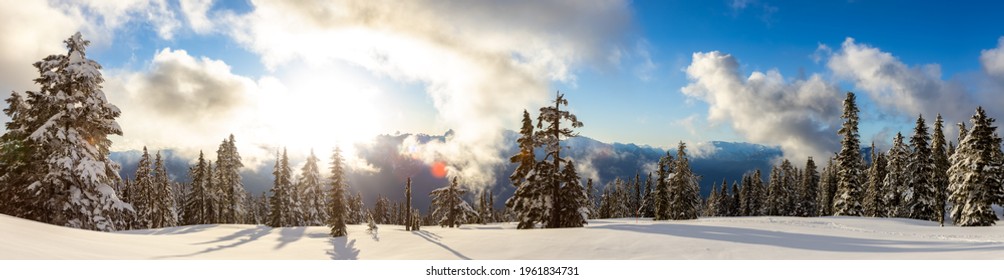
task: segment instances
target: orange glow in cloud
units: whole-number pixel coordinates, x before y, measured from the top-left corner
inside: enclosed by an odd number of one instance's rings
[[[442,178],[446,176],[446,166],[444,162],[440,161],[436,161],[432,166],[430,171],[432,175],[438,178]]]

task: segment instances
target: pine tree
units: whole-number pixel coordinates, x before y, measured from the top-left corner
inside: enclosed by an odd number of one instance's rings
[[[645,193],[643,199],[643,217],[654,217],[654,202],[653,189],[654,187],[652,179],[652,174],[653,173],[649,172],[646,178],[646,182]]]
[[[406,211],[407,211],[406,216],[405,231],[412,231],[412,215],[411,211],[412,207],[412,197],[411,178],[407,176],[406,183],[405,191]]]
[[[865,192],[865,197],[863,203],[864,216],[873,217],[887,217],[887,209],[885,199],[887,193],[884,182],[883,182],[887,175],[887,162],[884,153],[877,152],[872,142],[872,163],[868,173],[869,175],[868,187]]]
[[[634,216],[639,217],[641,216],[642,194],[640,174],[637,170],[633,183],[634,188],[632,193],[633,197],[631,206],[631,210]]]
[[[669,180],[673,174],[674,162],[669,150],[667,150],[666,155],[661,158],[658,164],[656,189],[653,191],[654,201],[654,220],[665,220],[670,219],[670,212],[671,196]]]
[[[300,179],[298,181],[300,195],[302,203],[301,206],[305,225],[310,226],[318,226],[323,225],[328,219],[328,214],[325,199],[326,196],[322,187],[323,184],[318,165],[318,160],[312,149],[301,170]]]
[[[152,163],[146,147],[143,147],[143,153],[140,158],[135,175],[133,186],[132,202],[135,208],[136,212],[138,227],[143,229],[154,228],[153,218],[157,215],[157,210],[154,201],[156,198],[153,189],[154,189]]]
[[[216,171],[217,180],[214,184],[220,197],[219,218],[221,223],[243,223],[247,213],[243,206],[246,193],[241,180],[240,170],[243,166],[240,156],[236,148],[236,143],[233,133],[228,138],[223,140],[217,152]]]
[[[556,207],[558,207],[557,214],[561,216],[558,220],[562,223],[555,226],[560,228],[575,227],[581,227],[586,224],[589,215],[588,202],[585,190],[580,183],[580,179],[575,170],[574,162],[568,161],[563,167],[560,180],[564,183],[556,198]]]
[[[730,216],[729,212],[729,208],[731,203],[730,196],[728,192],[726,180],[723,179],[720,189],[716,198],[716,209],[714,209],[714,216]]]
[[[670,180],[669,188],[670,196],[670,203],[666,208],[670,210],[668,214],[669,218],[674,220],[693,219],[697,218],[701,200],[699,190],[699,177],[690,170],[689,160],[686,156],[686,143],[680,142],[678,147],[673,176]]]
[[[766,206],[766,215],[775,216],[783,215],[784,204],[786,200],[786,193],[784,189],[784,181],[783,168],[779,166],[774,166],[771,171],[769,181],[767,194],[768,198]]]
[[[434,215],[441,217],[438,224],[442,227],[458,227],[472,218],[476,217],[476,213],[473,209],[462,197],[467,191],[459,187],[457,177],[454,177],[450,185],[432,191],[430,195],[432,199],[432,204],[435,206]]]
[[[842,118],[846,120],[838,133],[841,137],[841,149],[836,160],[838,165],[837,176],[837,192],[834,198],[834,215],[843,216],[861,216],[863,192],[861,188],[862,184],[860,147],[858,129],[858,109],[855,102],[855,94],[848,92],[844,101]]]
[[[512,197],[506,201],[507,208],[512,210],[516,216],[518,229],[531,229],[547,220],[550,213],[550,204],[545,202],[545,187],[538,179],[538,172],[533,168],[537,165],[533,150],[536,145],[533,125],[528,112],[524,110],[523,114],[522,127],[520,131],[521,136],[517,141],[519,148],[519,152],[510,158],[510,162],[518,164],[510,179],[516,190]]]
[[[586,192],[587,196],[587,205],[586,205],[589,209],[589,218],[594,219],[598,217],[598,209],[596,201],[597,197],[596,196],[596,190],[592,178],[588,178],[586,186],[587,190]]]
[[[936,119],[934,129],[932,143],[932,169],[931,182],[935,190],[934,201],[935,219],[942,225],[944,225],[944,217],[946,212],[947,188],[949,183],[948,176],[948,171],[950,164],[948,157],[949,151],[946,150],[945,137],[943,130],[943,122],[940,113]]]
[[[190,190],[186,199],[184,224],[190,225],[199,224],[205,224],[210,223],[210,218],[213,208],[212,200],[208,180],[208,176],[207,163],[201,150],[197,165],[190,168],[189,175],[192,180]]]
[[[564,188],[582,188],[579,182],[568,181],[572,176],[565,176],[561,163],[571,164],[571,159],[561,158],[561,138],[570,138],[579,135],[571,129],[584,126],[575,115],[566,110],[561,110],[562,105],[567,107],[569,102],[558,92],[553,107],[542,107],[538,116],[537,128],[541,131],[534,134],[536,142],[544,145],[545,155],[543,161],[538,162],[536,170],[543,177],[542,184],[548,189],[544,192],[552,202],[558,202],[577,203],[582,201],[576,200],[567,200],[556,198],[562,193],[569,193],[578,191],[561,190]],[[563,221],[567,216],[558,214],[565,209],[579,209],[582,205],[575,204],[571,205],[552,205],[548,207],[550,211],[546,227],[550,228],[565,227],[579,227],[583,226],[577,221]],[[568,122],[571,127],[563,127],[559,126],[563,120]]]
[[[908,191],[903,198],[910,218],[937,221],[937,215],[935,212],[936,189],[932,182],[933,166],[932,152],[929,144],[930,138],[923,117],[919,116],[917,120],[913,136],[911,137],[910,144],[912,151],[907,167],[909,174]]]
[[[713,185],[711,188],[711,192],[706,200],[706,204],[704,210],[704,216],[710,217],[714,217],[719,216],[719,205],[720,201],[718,191]]]
[[[807,159],[799,189],[798,211],[797,215],[804,217],[814,216],[818,214],[817,195],[817,189],[820,181],[820,177],[812,157],[811,156]]]
[[[740,216],[740,206],[741,202],[740,191],[738,182],[733,181],[732,188],[730,192],[728,216]]]
[[[767,215],[766,209],[767,193],[768,193],[767,188],[764,184],[762,178],[762,174],[760,170],[756,169],[751,177],[752,183],[752,191],[751,189],[752,196],[750,199],[751,203],[750,208],[751,214],[749,215],[754,216]]]
[[[834,163],[834,159],[830,158],[821,176],[819,188],[821,193],[819,197],[820,201],[819,216],[829,216],[834,215],[834,204],[838,186],[837,167]]]
[[[282,155],[276,154],[276,161],[273,173],[274,181],[269,205],[270,210],[267,225],[273,227],[285,227],[300,226],[301,224],[299,213],[294,195],[294,189],[291,180],[291,168],[289,167],[287,154],[284,148]]]
[[[151,179],[150,202],[154,210],[151,219],[151,228],[157,228],[170,227],[177,226],[177,214],[173,184],[169,180],[167,171],[162,159],[160,152],[155,155],[154,167]]]
[[[886,216],[891,217],[908,217],[906,204],[904,202],[904,195],[907,191],[910,175],[908,172],[907,166],[909,159],[909,150],[903,142],[903,136],[898,132],[894,139],[893,146],[890,151],[887,166],[887,173],[883,183],[886,192],[884,196],[884,203],[887,209]]]
[[[3,112],[12,118],[2,139],[2,159],[0,180],[4,186],[0,191],[16,196],[0,208],[15,208],[18,216],[52,224],[85,229],[105,231],[118,230],[123,218],[131,214],[133,206],[122,201],[115,193],[115,186],[119,184],[118,165],[108,158],[111,142],[108,135],[122,135],[122,131],[115,119],[120,115],[119,109],[107,101],[100,85],[104,81],[98,63],[86,57],[86,48],[90,43],[77,33],[64,41],[68,50],[67,54],[51,55],[33,64],[38,71],[40,77],[34,80],[41,90],[27,92],[25,97],[14,93],[7,101],[11,106]]]
[[[979,107],[971,119],[972,127],[961,140],[955,152],[951,157],[952,164],[949,170],[949,200],[952,204],[951,216],[955,224],[961,226],[989,226],[994,224],[998,218],[991,207],[992,203],[998,202],[1004,192],[1001,188],[1001,182],[998,175],[1001,167],[1000,156],[1000,140],[992,134],[997,129],[993,125],[994,119],[987,117],[983,109]]]
[[[348,187],[348,183],[346,179],[346,170],[340,148],[336,147],[332,155],[330,184],[332,189],[329,191],[328,210],[328,219],[327,224],[331,229],[329,234],[333,237],[347,236],[346,223],[346,218],[347,210],[345,199],[345,192]]]
[[[748,171],[747,173],[743,174],[741,181],[742,187],[739,194],[739,216],[752,216],[753,211],[751,211],[753,194],[751,193],[752,189],[752,180],[751,175]]]

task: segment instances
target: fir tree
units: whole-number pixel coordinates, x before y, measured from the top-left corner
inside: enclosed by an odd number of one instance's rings
[[[533,125],[528,112],[524,110],[523,114],[522,125],[520,132],[521,136],[517,141],[519,148],[519,152],[510,158],[510,162],[518,164],[510,179],[516,190],[512,197],[506,201],[506,206],[516,215],[517,229],[530,229],[545,221],[550,213],[549,204],[545,202],[545,186],[541,185],[538,179],[538,173],[534,169],[536,162],[533,149],[536,145]]]
[[[586,188],[587,200],[588,200],[586,205],[589,209],[589,218],[594,219],[598,217],[598,209],[596,201],[597,197],[596,192],[592,178],[588,178],[587,181]]]
[[[706,200],[706,204],[704,210],[704,216],[711,217],[719,216],[719,208],[718,206],[720,202],[718,191],[713,185],[711,188],[711,192]]]
[[[132,198],[133,203],[137,214],[137,226],[144,229],[153,228],[153,219],[157,214],[157,210],[154,201],[156,198],[153,192],[153,172],[151,159],[146,147],[143,147],[143,153],[140,158],[134,178]]]
[[[301,170],[300,180],[298,180],[298,187],[302,203],[301,205],[305,225],[310,226],[317,226],[324,225],[328,218],[328,214],[325,199],[326,196],[322,187],[323,184],[318,165],[318,160],[312,149]]]
[[[848,92],[844,101],[842,117],[845,121],[838,133],[841,138],[841,149],[836,160],[838,165],[837,176],[837,192],[834,198],[834,215],[843,216],[859,216],[863,215],[861,201],[863,197],[861,173],[861,161],[858,127],[858,110],[853,93]]]
[[[811,156],[807,159],[799,190],[798,211],[797,215],[804,217],[814,216],[818,214],[817,195],[817,189],[820,181],[820,177],[812,157]]]
[[[458,227],[472,218],[477,214],[473,209],[462,197],[467,191],[459,187],[457,177],[454,177],[450,185],[432,191],[430,194],[435,209],[433,215],[441,217],[438,224],[442,227]]]
[[[563,185],[556,199],[558,210],[557,214],[561,216],[558,220],[563,223],[555,226],[561,228],[574,227],[581,227],[587,223],[587,219],[589,215],[588,202],[585,190],[580,183],[580,179],[575,170],[574,162],[568,161],[564,166],[561,175],[561,180]]]
[[[931,149],[929,145],[930,138],[923,117],[919,116],[917,120],[913,136],[911,137],[910,144],[912,151],[907,167],[908,173],[912,174],[908,179],[908,193],[905,195],[904,200],[910,218],[937,221],[937,216],[935,207],[936,194],[937,190],[933,184],[932,179],[934,163],[933,162]]]
[[[217,189],[220,205],[219,210],[219,218],[221,223],[241,223],[246,215],[246,209],[243,209],[244,201],[246,194],[241,179],[240,170],[243,166],[240,156],[236,148],[236,143],[233,133],[228,138],[223,140],[217,152],[216,171],[216,181],[214,185]]]
[[[820,194],[819,199],[820,199],[819,216],[829,216],[834,215],[834,199],[838,188],[837,167],[834,163],[834,159],[831,157],[822,173],[819,185]]]
[[[886,169],[888,164],[885,157],[884,153],[878,152],[872,143],[872,163],[868,173],[869,177],[868,186],[865,192],[865,197],[863,203],[864,216],[873,217],[886,217],[887,213],[887,208],[885,202],[885,197],[887,193],[884,182],[883,182],[887,175]]]
[[[131,214],[133,206],[122,201],[115,193],[115,186],[119,184],[118,165],[108,158],[111,142],[108,135],[122,135],[122,131],[115,119],[120,115],[119,109],[107,101],[101,85],[104,81],[98,63],[86,57],[86,48],[90,43],[77,33],[64,41],[68,50],[67,54],[51,55],[33,64],[40,76],[33,81],[39,85],[40,91],[28,91],[24,97],[14,93],[7,101],[11,106],[3,112],[11,117],[1,143],[0,183],[4,185],[1,192],[16,196],[0,208],[16,208],[16,215],[47,223],[77,228],[105,231],[118,230],[123,218]]]
[[[411,211],[412,207],[412,197],[411,178],[407,176],[405,190],[406,216],[405,231],[412,231],[412,215]]]
[[[931,182],[935,189],[934,202],[935,217],[940,224],[944,226],[944,217],[946,212],[947,188],[949,183],[948,176],[948,171],[950,164],[948,157],[949,151],[946,150],[945,136],[943,130],[943,122],[940,113],[936,119],[934,129],[932,143],[932,169]]]
[[[347,236],[346,223],[346,212],[345,192],[348,187],[348,183],[346,179],[346,170],[340,148],[336,147],[332,155],[330,184],[332,189],[329,191],[328,210],[328,219],[327,224],[330,228],[330,235],[333,237]]]
[[[771,171],[769,181],[767,194],[768,198],[766,206],[766,215],[775,216],[783,215],[784,204],[786,200],[785,196],[787,195],[784,189],[784,180],[783,169],[779,166],[774,166]]]
[[[886,216],[891,217],[906,217],[908,213],[906,205],[904,202],[904,195],[907,191],[909,180],[909,175],[907,167],[909,159],[909,150],[903,142],[903,136],[898,132],[894,139],[893,146],[890,151],[886,170],[887,170],[886,176],[883,183],[886,192],[884,196],[884,203],[887,209]]]
[[[699,177],[690,170],[689,160],[686,156],[686,143],[680,142],[678,147],[673,176],[670,180],[669,188],[670,196],[670,202],[667,208],[670,212],[666,215],[671,219],[677,220],[688,219],[696,219],[700,208]]]
[[[169,180],[167,171],[162,159],[160,152],[155,155],[155,159],[151,182],[149,193],[151,197],[150,205],[154,208],[151,219],[151,228],[157,228],[170,227],[177,226],[177,214],[173,184]]]
[[[674,161],[668,149],[666,155],[661,158],[658,164],[656,189],[653,193],[654,199],[654,220],[665,220],[670,219],[670,211],[671,196],[669,180],[672,173],[673,175]]]
[[[948,172],[949,176],[949,200],[952,204],[950,214],[955,224],[961,226],[991,226],[998,219],[990,205],[999,201],[1002,195],[1001,182],[998,175],[1001,167],[1000,156],[1000,140],[992,134],[997,129],[993,125],[994,119],[986,116],[984,110],[980,107],[971,119],[972,127],[962,138],[955,152],[951,157],[952,164]]]
[[[578,121],[577,117],[566,110],[562,110],[561,105],[568,106],[568,101],[558,92],[553,107],[542,107],[538,116],[537,128],[542,130],[534,134],[536,142],[544,145],[545,155],[543,161],[538,162],[536,170],[545,179],[541,182],[547,189],[544,193],[554,202],[578,203],[582,200],[566,200],[557,198],[562,193],[570,193],[580,190],[568,191],[561,188],[581,188],[579,182],[568,181],[572,176],[565,176],[561,163],[571,164],[571,159],[561,158],[561,139],[575,137],[579,135],[571,129],[583,126],[582,122]],[[561,220],[569,216],[558,214],[565,209],[579,209],[583,205],[551,205],[547,224],[547,228],[566,227],[579,227],[583,225],[577,221],[567,221]],[[568,122],[571,127],[562,128],[560,124],[563,120]]]
[[[291,180],[291,169],[288,164],[288,157],[284,148],[282,155],[276,154],[276,161],[273,173],[274,181],[269,205],[270,210],[267,225],[273,227],[287,227],[298,226],[301,224],[296,205],[296,201],[294,197],[294,189]]]
[[[205,224],[210,223],[213,207],[210,188],[208,182],[209,177],[207,167],[207,163],[201,150],[197,165],[189,168],[189,175],[192,180],[190,190],[186,199],[184,223],[190,225],[199,224]]]

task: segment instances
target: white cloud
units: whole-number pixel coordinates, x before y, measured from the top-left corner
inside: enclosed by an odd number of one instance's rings
[[[575,83],[575,66],[586,61],[606,63],[611,51],[628,27],[630,14],[626,1],[470,1],[458,2],[424,1],[275,1],[253,1],[253,11],[247,14],[227,16],[224,21],[231,37],[261,56],[263,63],[272,69],[302,63],[321,66],[337,62],[357,65],[378,75],[401,81],[423,83],[444,126],[456,130],[450,145],[431,144],[424,148],[426,160],[449,159],[450,170],[464,174],[469,184],[480,185],[493,180],[493,167],[504,160],[496,153],[501,146],[501,129],[514,128],[522,109],[534,111],[554,93],[547,84],[552,81]],[[567,96],[575,103],[574,91]]]
[[[193,31],[199,34],[206,34],[213,30],[215,24],[208,18],[207,14],[212,5],[215,0],[180,0],[179,3],[182,13]]]
[[[716,52],[694,53],[692,62],[685,71],[692,82],[680,90],[686,95],[708,103],[708,121],[729,123],[736,132],[750,141],[761,144],[780,146],[786,157],[796,159],[811,156],[818,158],[826,158],[839,146],[834,128],[839,122],[841,93],[836,86],[825,81],[818,75],[813,75],[806,80],[786,81],[775,69],[767,72],[754,72],[744,79],[740,74],[738,61],[730,55]]]
[[[874,47],[856,43],[853,38],[847,38],[843,43],[840,50],[834,53],[829,59],[827,65],[837,78],[849,81],[869,96],[872,101],[882,107],[910,118],[914,118],[922,113],[928,120],[940,112],[947,120],[959,120],[968,119],[967,115],[971,115],[977,104],[960,83],[949,80],[942,80],[940,66],[936,64],[910,67],[891,54]]]
[[[982,67],[986,74],[999,80],[1004,82],[1004,37],[1000,37],[996,48],[984,50],[981,51],[980,60]]]

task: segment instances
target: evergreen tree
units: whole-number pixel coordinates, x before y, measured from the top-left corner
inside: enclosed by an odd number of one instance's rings
[[[241,180],[240,170],[243,166],[240,156],[236,148],[236,143],[233,133],[228,138],[223,140],[217,152],[216,171],[216,181],[214,184],[220,197],[219,218],[221,223],[243,223],[246,216],[246,209],[243,209],[244,201],[246,197],[246,193]]]
[[[631,207],[632,214],[637,217],[641,216],[642,194],[640,174],[637,170],[633,183],[634,188],[632,193],[633,197]]]
[[[690,170],[689,160],[686,156],[686,143],[680,142],[678,147],[673,176],[670,180],[669,188],[670,196],[670,202],[667,208],[670,212],[666,215],[671,219],[677,220],[688,219],[696,219],[700,208],[699,177]]]
[[[844,101],[842,117],[845,121],[838,133],[841,137],[841,149],[836,160],[838,165],[837,176],[837,193],[834,199],[834,215],[843,216],[859,216],[863,215],[861,201],[863,197],[861,170],[861,159],[858,128],[858,110],[853,93],[848,92]]]
[[[783,215],[784,208],[784,204],[786,200],[786,193],[784,189],[784,181],[783,168],[779,166],[774,166],[771,171],[769,181],[767,194],[768,198],[766,206],[766,215],[775,216]]]
[[[147,192],[151,195],[150,205],[154,208],[151,219],[151,228],[157,228],[170,227],[177,226],[177,214],[173,184],[169,180],[167,171],[159,151],[155,156],[154,166],[150,186],[152,189]]]
[[[654,217],[654,202],[653,189],[654,187],[652,179],[652,174],[653,173],[649,172],[646,178],[646,182],[645,193],[643,199],[643,217]]]
[[[197,165],[189,168],[189,175],[192,180],[190,190],[186,199],[184,223],[189,225],[210,223],[213,206],[211,195],[211,189],[209,188],[207,163],[201,150]]]
[[[510,162],[518,164],[510,179],[516,190],[512,197],[506,201],[506,206],[516,215],[517,229],[530,229],[545,221],[550,213],[550,204],[545,201],[545,187],[538,179],[538,172],[534,169],[536,162],[534,155],[535,140],[533,123],[528,112],[524,110],[522,122],[521,135],[517,141],[519,148],[519,152],[510,158]]]
[[[704,210],[704,216],[711,217],[719,216],[719,208],[718,206],[720,202],[718,191],[713,185],[711,188],[711,192],[706,200],[706,204]]]
[[[752,183],[752,188],[751,193],[753,194],[751,198],[751,203],[750,207],[751,215],[757,216],[762,215],[767,215],[766,209],[767,195],[768,194],[767,187],[763,184],[762,174],[760,170],[756,169],[751,177]]]
[[[77,33],[64,41],[68,50],[67,54],[51,55],[33,64],[40,76],[34,80],[41,90],[26,92],[26,96],[14,94],[6,100],[11,106],[3,112],[12,118],[0,142],[0,172],[0,181],[5,197],[0,209],[6,208],[18,216],[52,224],[92,230],[111,231],[121,229],[122,222],[133,210],[131,205],[122,201],[115,192],[115,186],[119,184],[118,165],[108,158],[111,142],[108,135],[122,135],[122,131],[115,119],[120,115],[119,109],[108,102],[102,89],[103,77],[98,63],[86,57],[86,48],[90,43]]]
[[[716,208],[714,212],[715,216],[730,216],[729,210],[731,203],[730,196],[728,192],[726,180],[723,179],[717,198]]]
[[[563,163],[571,165],[571,160],[560,157],[561,143],[562,138],[570,138],[579,135],[571,129],[582,127],[582,122],[578,121],[575,115],[566,110],[561,110],[562,105],[567,107],[568,103],[562,94],[558,93],[553,107],[542,107],[538,116],[537,128],[541,130],[534,134],[537,142],[544,146],[545,153],[544,160],[538,163],[536,169],[544,178],[543,183],[548,189],[545,193],[554,202],[578,203],[582,200],[566,200],[557,198],[562,193],[578,192],[581,188],[579,181],[571,182],[571,176],[566,176],[561,168]],[[553,205],[549,206],[550,213],[547,225],[548,228],[565,227],[580,227],[583,225],[576,220],[568,221],[561,220],[569,216],[558,214],[565,209],[579,209],[582,205]],[[568,122],[571,126],[562,128],[560,125],[563,120]],[[579,188],[575,190],[562,190],[562,188]]]
[[[1000,157],[1000,140],[992,134],[997,129],[993,125],[994,119],[987,117],[983,109],[979,106],[971,119],[972,127],[962,138],[955,152],[951,157],[952,164],[948,172],[949,176],[949,200],[952,204],[950,214],[955,224],[961,226],[989,226],[995,224],[997,217],[990,205],[996,202],[998,203],[1003,192],[999,175],[1001,166]]]
[[[411,211],[412,207],[412,197],[411,178],[407,176],[405,190],[406,216],[405,231],[412,231],[412,215]]]
[[[804,217],[814,216],[818,214],[817,195],[817,189],[820,181],[820,177],[812,157],[811,156],[807,159],[798,193],[800,198],[797,202],[798,204],[797,215]]]
[[[834,199],[836,195],[838,186],[837,167],[834,163],[834,159],[830,158],[821,176],[819,189],[821,193],[819,197],[820,201],[819,216],[829,216],[834,215]]]
[[[753,204],[752,200],[753,194],[751,193],[752,189],[752,182],[751,173],[747,172],[748,173],[743,174],[741,181],[742,187],[739,194],[739,216],[752,216],[753,211],[750,210]]]
[[[325,200],[326,196],[322,187],[323,184],[318,165],[318,160],[312,149],[301,170],[300,180],[298,180],[298,187],[302,203],[301,206],[305,225],[310,226],[317,226],[324,225],[328,218],[327,208]]]
[[[561,175],[561,180],[563,185],[556,199],[558,210],[557,214],[561,216],[558,220],[562,223],[555,226],[559,228],[576,227],[581,227],[587,224],[587,219],[589,215],[588,202],[585,190],[580,183],[580,179],[575,170],[574,162],[568,161],[564,166]]]
[[[872,142],[872,163],[869,172],[869,178],[868,187],[866,190],[863,205],[864,216],[873,217],[886,217],[887,213],[887,209],[885,199],[887,193],[884,182],[883,182],[887,175],[887,162],[884,153],[877,152]]]
[[[269,205],[270,205],[269,219],[266,224],[271,227],[289,227],[301,225],[294,196],[294,189],[291,180],[291,169],[288,163],[288,157],[284,148],[282,155],[276,154],[277,157],[273,173],[274,181]]]
[[[947,188],[949,183],[948,176],[948,171],[950,164],[948,157],[949,151],[946,150],[945,137],[943,130],[943,122],[940,113],[936,119],[934,129],[932,143],[932,171],[931,182],[935,190],[934,201],[935,219],[942,225],[944,225],[944,217],[946,212]]]
[[[656,189],[653,193],[654,198],[654,220],[665,220],[670,219],[670,211],[671,196],[669,180],[673,174],[674,162],[669,150],[667,150],[666,155],[661,158],[658,164]]]
[[[346,170],[340,148],[336,147],[332,155],[330,184],[332,189],[329,191],[328,210],[328,219],[327,224],[331,229],[329,234],[333,237],[347,236],[346,221],[347,209],[345,199],[345,192],[348,187],[348,183],[346,179]]]
[[[134,179],[133,188],[132,199],[136,212],[137,219],[136,220],[138,228],[146,229],[154,227],[153,220],[157,214],[157,210],[153,200],[157,199],[153,191],[154,190],[152,163],[146,147],[145,146],[139,161]]]
[[[462,197],[467,191],[458,186],[457,177],[454,177],[450,185],[434,190],[430,194],[432,200],[432,204],[435,208],[434,215],[441,217],[438,224],[442,227],[458,227],[462,224],[475,217],[477,214],[473,209]]]
[[[908,173],[913,175],[908,177],[908,191],[904,197],[904,201],[910,218],[937,221],[937,215],[935,212],[936,189],[932,181],[934,163],[933,162],[931,149],[929,145],[930,138],[923,117],[919,116],[917,120],[913,136],[911,137],[910,144],[912,151],[907,167]]]
[[[592,178],[588,178],[586,186],[587,190],[586,192],[587,196],[587,200],[588,200],[586,205],[589,209],[589,218],[593,219],[598,218],[598,209],[596,201],[597,197],[596,196],[596,190]]]
[[[730,192],[728,216],[740,216],[740,203],[741,205],[740,191],[738,182],[733,181],[732,188]]]
[[[908,172],[907,166],[909,159],[909,150],[903,142],[903,136],[898,132],[892,147],[889,153],[889,157],[886,169],[887,173],[883,183],[886,192],[884,196],[884,201],[887,211],[885,216],[892,217],[908,217],[906,204],[904,202],[904,195],[907,191],[910,175]]]

